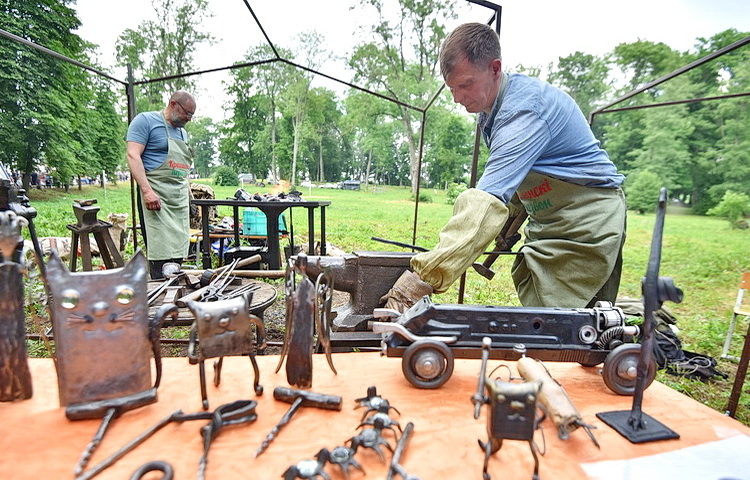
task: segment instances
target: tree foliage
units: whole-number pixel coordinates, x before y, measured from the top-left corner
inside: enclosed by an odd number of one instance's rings
[[[119,36],[116,46],[117,63],[122,66],[131,65],[135,79],[152,79],[170,77],[155,83],[148,83],[137,89],[136,98],[137,112],[162,109],[166,99],[172,93],[178,90],[194,91],[195,85],[193,77],[178,77],[194,70],[194,57],[197,47],[203,43],[212,43],[213,36],[200,30],[201,20],[211,16],[208,6],[208,0],[151,0],[157,19],[142,22],[137,29],[127,29]]]
[[[74,175],[105,172],[112,176],[123,160],[124,147],[121,140],[123,121],[115,110],[116,100],[110,84],[73,65],[3,37],[0,41],[0,142],[3,146],[6,161],[24,175],[24,184],[28,189],[30,173],[43,168],[66,185]],[[0,19],[4,29],[20,37],[60,53],[75,60],[91,64],[89,56],[92,46],[73,32],[81,26],[69,0],[2,0],[0,4]]]
[[[474,139],[474,121],[452,107],[448,94],[439,94],[423,119],[421,112],[441,86],[437,65],[439,47],[446,34],[445,24],[454,17],[455,1],[356,0],[375,19],[346,59],[353,72],[352,82],[397,101],[393,103],[354,88],[340,93],[316,86],[311,71],[294,67],[291,62],[315,69],[328,54],[323,37],[311,31],[293,39],[276,53],[267,46],[250,47],[243,60],[256,64],[231,70],[227,86],[229,120],[220,124],[198,117],[187,126],[197,154],[196,168],[203,176],[219,165],[262,178],[335,182],[349,178],[398,185],[443,187],[468,182]],[[625,174],[629,205],[637,211],[650,211],[658,188],[665,185],[672,195],[702,214],[721,202],[727,193],[750,195],[750,135],[747,96],[722,100],[688,103],[597,115],[593,130],[621,172]],[[111,174],[124,162],[122,95],[105,80],[3,37],[0,43],[0,139],[10,166],[27,174],[41,167],[64,179],[77,175]],[[643,40],[621,44],[601,57],[577,50],[546,68],[549,80],[570,94],[585,113],[748,35],[731,29],[698,40],[690,51],[678,51],[665,44]],[[144,22],[136,29],[123,31],[116,46],[120,65],[132,64],[137,79],[168,77],[195,70],[195,49],[213,38],[201,29],[201,19],[210,14],[207,0],[152,0],[156,20]],[[88,64],[93,47],[74,33],[80,24],[68,0],[0,0],[0,11],[4,29]],[[616,106],[623,107],[750,92],[750,49],[734,51],[650,89]],[[194,76],[143,84],[137,94],[137,110],[163,109],[167,94],[177,89],[193,90]],[[542,67],[519,67],[515,70],[541,76]],[[488,151],[480,146],[479,174],[486,160]],[[421,177],[416,173],[422,152]]]

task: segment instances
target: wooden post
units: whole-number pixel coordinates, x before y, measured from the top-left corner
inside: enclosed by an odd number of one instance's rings
[[[0,264],[0,401],[7,402],[27,399],[32,397],[33,390],[27,357],[25,338],[23,287],[20,265],[14,262],[7,261]]]

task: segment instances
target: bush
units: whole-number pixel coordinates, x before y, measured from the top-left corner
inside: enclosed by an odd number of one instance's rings
[[[454,205],[457,197],[463,192],[467,190],[467,185],[463,183],[450,183],[446,195],[446,203],[451,204],[449,205]]]
[[[431,196],[422,190],[420,190],[419,198],[419,202],[422,203],[432,203],[433,200]],[[410,200],[414,201],[416,197],[414,196],[416,195],[412,194],[411,193]]]
[[[708,210],[707,215],[723,217],[729,221],[733,228],[748,228],[747,221],[744,220],[744,216],[750,214],[750,196],[743,193],[738,193],[731,191],[727,191],[724,195],[720,203]]]
[[[238,174],[235,170],[230,167],[226,166],[221,166],[216,169],[214,176],[214,184],[218,186],[238,186],[239,184]]]
[[[657,174],[648,170],[646,170],[632,175],[628,177],[628,184],[625,189],[628,207],[628,209],[637,211],[642,214],[645,212],[655,212],[658,201],[660,189],[664,184]]]

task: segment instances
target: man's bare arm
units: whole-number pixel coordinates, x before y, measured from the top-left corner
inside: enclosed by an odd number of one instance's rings
[[[143,193],[146,208],[149,210],[161,210],[161,202],[159,197],[150,186],[146,174],[141,155],[145,149],[145,145],[135,142],[127,141],[127,155],[128,163],[131,174]]]

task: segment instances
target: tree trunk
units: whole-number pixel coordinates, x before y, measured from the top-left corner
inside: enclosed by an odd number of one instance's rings
[[[370,151],[368,157],[366,169],[365,177],[364,181],[366,187],[367,186],[369,181],[370,172],[372,161],[373,152],[373,148],[371,146]]]
[[[273,184],[278,184],[279,179],[278,166],[276,155],[276,125],[275,106],[272,110],[272,120],[271,143],[271,150],[272,154],[271,171],[272,180]]]
[[[0,401],[7,402],[27,399],[32,397],[33,390],[27,358],[25,339],[24,311],[22,275],[18,264],[11,262],[0,263]]]
[[[299,145],[299,140],[300,130],[299,125],[295,122],[293,130],[294,139],[293,140],[293,153],[291,173],[290,184],[292,186],[296,185],[296,174],[297,160]]]
[[[403,116],[404,132],[406,136],[409,151],[410,165],[411,189],[412,193],[416,194],[417,189],[420,179],[418,169],[418,158],[416,142],[415,143],[411,119],[409,112],[404,108],[402,108]]]
[[[319,170],[318,181],[319,183],[323,183],[325,178],[324,173],[323,150],[323,141],[322,134],[319,140]]]

